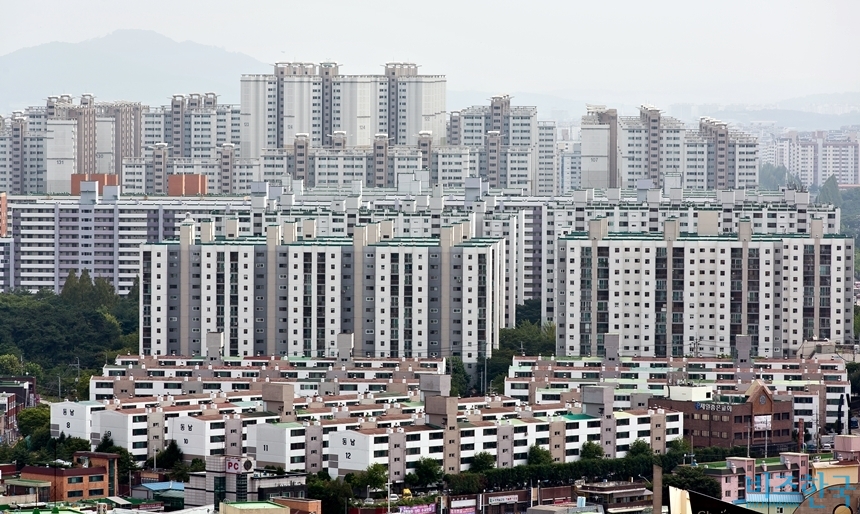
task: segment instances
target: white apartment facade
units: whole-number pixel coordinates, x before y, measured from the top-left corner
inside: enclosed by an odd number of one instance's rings
[[[833,175],[839,185],[855,185],[860,183],[860,144],[855,135],[849,132],[837,131],[826,132],[822,131],[800,133],[792,131],[784,135],[775,137],[767,143],[768,160],[761,159],[775,166],[784,166],[792,176],[797,176],[802,185],[807,187],[820,186]]]
[[[755,234],[809,233],[813,217],[822,217],[825,234],[839,233],[840,210],[810,203],[809,193],[791,190],[782,192],[718,191],[709,192],[601,190],[576,191],[572,196],[556,198],[516,196],[489,190],[476,179],[465,188],[447,196],[441,187],[426,195],[387,189],[363,189],[360,183],[347,190],[340,189],[304,191],[300,183],[292,182],[290,188],[251,183],[251,195],[170,199],[121,197],[116,187],[108,187],[101,196],[89,185],[81,198],[6,196],[5,234],[0,233],[3,287],[52,288],[58,292],[70,270],[88,268],[91,276],[105,276],[122,292],[129,289],[140,271],[139,244],[179,237],[179,224],[187,217],[213,220],[216,237],[226,235],[228,218],[238,221],[238,235],[264,237],[266,225],[314,219],[316,236],[352,236],[356,225],[391,220],[394,237],[438,237],[444,225],[468,221],[475,236],[505,238],[505,324],[515,324],[515,306],[528,299],[541,298],[545,320],[554,320],[556,252],[556,239],[568,233],[587,231],[588,220],[605,216],[611,232],[660,232],[667,218],[678,218],[682,232],[699,232],[702,211],[715,213],[718,233],[737,233],[741,219],[750,217]],[[86,241],[88,235],[99,236],[91,243]]]
[[[394,145],[416,145],[418,132],[429,131],[434,134],[434,144],[444,144],[446,77],[438,75],[420,75],[415,63],[386,63],[383,75],[341,75],[338,64],[330,62],[316,63],[276,63],[272,75],[244,75],[241,80],[242,97],[241,118],[242,157],[258,158],[266,148],[280,148],[289,144],[300,134],[307,134],[311,147],[328,147],[333,145],[332,134],[337,131],[347,133],[347,146],[371,146],[377,133],[389,134]]]
[[[853,240],[824,232],[825,220],[811,219],[809,234],[754,235],[751,220],[741,221],[737,234],[723,235],[706,227],[717,220],[714,212],[709,223],[700,211],[698,234],[682,233],[678,220],[665,220],[663,231],[655,234],[626,234],[610,232],[606,220],[591,220],[588,232],[564,236],[558,239],[559,264],[555,277],[555,300],[559,355],[603,355],[605,334],[619,333],[624,348],[642,356],[681,356],[693,354],[692,347],[703,341],[718,355],[732,355],[738,333],[752,336],[752,355],[764,357],[792,357],[803,351],[804,342],[818,336],[840,344],[853,340],[852,318]]]
[[[446,473],[467,472],[476,453],[487,452],[496,457],[496,468],[508,468],[526,464],[530,446],[537,446],[550,451],[556,463],[573,462],[579,459],[579,452],[586,442],[602,443],[602,420],[598,417],[581,414],[563,414],[549,417],[525,417],[492,421],[472,421],[456,424],[454,433],[443,427],[421,425],[336,431],[329,434],[328,472],[335,477],[365,469],[371,464],[383,464],[390,470],[392,480],[401,481],[413,470],[420,459],[429,457],[441,461],[454,460],[455,466],[444,469]],[[665,446],[667,442],[681,438],[683,419],[678,413],[640,411],[613,412],[611,418],[616,427],[615,450],[609,457],[622,458],[633,441],[641,440],[655,447]],[[457,446],[455,453],[447,454],[453,444]],[[453,437],[454,443],[447,441]]]
[[[186,95],[174,95],[171,100],[171,104],[154,108],[145,108],[142,114],[142,151],[130,157],[137,158],[150,158],[153,147],[161,142],[169,146],[169,155],[174,158],[199,159],[214,159],[218,157],[218,148],[226,144],[240,145],[240,108],[234,105],[219,104],[215,93],[198,94],[194,93]],[[237,147],[236,154],[241,154]]]
[[[223,334],[225,355],[268,355],[343,356],[345,343],[358,355],[422,357],[460,356],[469,370],[483,360],[497,344],[505,306],[503,297],[505,240],[472,237],[469,223],[442,227],[439,239],[395,238],[391,222],[355,227],[352,237],[316,237],[313,221],[267,226],[265,238],[238,237],[238,220],[228,220],[227,238],[215,239],[213,222],[203,222],[199,241],[192,221],[183,222],[179,241],[142,245],[141,303],[141,354],[152,355],[207,353],[205,339],[213,333]]]
[[[551,196],[557,194],[556,176],[557,172],[556,129],[554,121],[537,121],[537,111],[535,107],[511,106],[511,97],[507,95],[498,95],[491,98],[490,106],[476,106],[452,113],[448,125],[448,145],[469,147],[473,155],[472,173],[488,181],[491,187],[519,189],[529,194]]]
[[[714,356],[716,348],[702,340],[692,352],[700,354],[677,358],[639,357],[630,351],[630,345],[621,345],[618,349],[619,360],[614,365],[599,357],[558,357],[554,359],[515,356],[505,381],[505,396],[536,406],[574,400],[580,396],[584,385],[598,383],[614,387],[613,410],[633,409],[648,405],[648,397],[682,399],[683,383],[693,383],[692,388],[707,391],[707,396],[691,397],[686,399],[730,403],[740,401],[754,380],[763,380],[776,395],[790,396],[795,405],[793,415],[817,427],[836,423],[839,398],[850,389],[844,360],[836,355],[816,355],[810,358],[754,358],[745,365],[736,358]]]
[[[43,194],[50,193],[67,194],[71,192],[71,174],[120,173],[122,159],[138,154],[141,149],[141,104],[130,102],[106,102],[96,103],[92,95],[82,95],[77,105],[71,95],[49,96],[45,106],[34,106],[14,113],[7,119],[0,118],[0,189],[13,194]]]
[[[582,187],[613,187],[613,183],[625,188],[637,188],[640,180],[647,180],[659,187],[663,186],[665,177],[679,175],[684,188],[691,189],[730,189],[753,188],[758,184],[759,157],[757,139],[751,135],[731,129],[726,123],[709,118],[701,118],[698,130],[690,130],[679,120],[662,114],[660,109],[643,104],[637,117],[618,116],[616,111],[602,106],[589,106],[589,110],[582,120]]]
[[[567,141],[559,141],[558,164],[559,171],[558,178],[558,194],[563,196],[570,194],[574,191],[580,189],[582,185],[582,143],[579,141],[575,142]]]

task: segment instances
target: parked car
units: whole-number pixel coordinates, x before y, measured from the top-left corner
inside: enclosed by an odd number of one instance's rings
[[[400,496],[397,494],[392,493],[391,495],[390,493],[389,500],[391,502],[395,502],[400,500]]]
[[[365,498],[363,502],[366,505],[372,505],[376,502],[371,498]]]
[[[832,445],[829,443],[823,443],[822,446],[822,451],[831,451],[832,449]]]

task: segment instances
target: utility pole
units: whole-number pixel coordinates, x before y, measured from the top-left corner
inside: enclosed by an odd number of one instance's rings
[[[62,400],[61,381],[61,377],[62,376],[58,375],[58,397]]]

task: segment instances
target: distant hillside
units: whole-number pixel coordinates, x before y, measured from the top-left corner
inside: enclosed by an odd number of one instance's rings
[[[76,43],[49,43],[16,51],[0,57],[0,115],[31,105],[43,105],[46,96],[67,93],[77,96],[83,93],[91,93],[102,101],[121,100],[140,101],[150,105],[166,105],[173,93],[214,92],[220,95],[219,101],[226,103],[239,103],[240,74],[269,72],[271,67],[245,54],[229,52],[220,48],[189,42],[178,42],[152,31],[136,30],[120,30],[103,37]]]
[[[849,105],[860,106],[860,92],[845,92],[841,93],[817,94],[783,100],[777,103],[781,109],[802,110],[813,110],[817,106],[823,106],[827,105],[834,106],[845,106]]]
[[[833,115],[782,109],[731,111],[722,110],[707,114],[726,122],[747,123],[756,121],[760,122],[765,121],[775,122],[778,126],[802,131],[823,130],[835,130],[847,125],[860,125],[860,113],[856,112],[840,115]]]

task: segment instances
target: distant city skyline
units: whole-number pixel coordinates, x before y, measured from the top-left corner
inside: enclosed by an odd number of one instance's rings
[[[447,75],[449,90],[503,93],[522,91],[585,101],[667,105],[684,102],[770,104],[798,96],[855,91],[860,83],[860,69],[845,64],[843,51],[853,46],[852,22],[860,16],[860,4],[849,2],[808,3],[796,2],[723,3],[720,10],[689,2],[616,2],[609,4],[570,2],[542,2],[525,9],[513,2],[436,2],[433,9],[403,8],[403,4],[380,2],[310,4],[257,3],[237,11],[234,4],[216,0],[208,2],[121,4],[106,1],[66,2],[46,0],[4,5],[5,18],[12,21],[0,37],[0,56],[52,41],[80,42],[123,29],[150,29],[178,41],[191,41],[243,53],[263,62],[337,60],[348,74],[378,67],[384,61],[423,62],[422,73]]]

